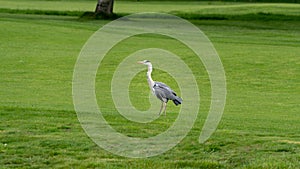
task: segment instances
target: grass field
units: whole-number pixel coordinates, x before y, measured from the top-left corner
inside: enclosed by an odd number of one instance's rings
[[[206,143],[198,144],[198,138],[208,110],[210,101],[210,89],[208,76],[203,66],[191,52],[174,40],[159,36],[135,36],[117,45],[103,61],[96,78],[96,91],[98,102],[104,113],[105,117],[116,130],[132,137],[147,137],[155,135],[167,129],[177,116],[175,107],[170,104],[168,117],[162,117],[147,125],[131,122],[124,119],[116,112],[110,94],[110,82],[113,70],[120,60],[136,50],[148,47],[164,47],[180,56],[193,69],[201,94],[201,107],[194,127],[184,139],[174,148],[159,156],[142,159],[133,159],[117,156],[98,147],[84,132],[74,111],[72,97],[72,82],[74,65],[81,49],[89,37],[98,29],[110,21],[78,19],[81,13],[94,10],[95,1],[52,1],[20,0],[16,1],[0,0],[0,52],[1,61],[0,96],[0,168],[250,168],[298,168],[300,164],[300,109],[299,105],[300,97],[300,23],[299,19],[300,4],[261,4],[209,2],[154,2],[116,1],[115,11],[123,14],[144,11],[167,12],[184,16],[201,29],[210,39],[218,52],[226,72],[227,86],[227,100],[224,114],[218,129]],[[146,109],[148,105],[148,88],[143,71],[133,79],[130,96],[135,107],[139,109]],[[168,74],[155,70],[153,74],[153,79],[162,79],[169,84],[173,84],[174,80]],[[68,13],[64,17],[56,12],[75,11],[75,15]],[[51,12],[43,15],[34,14],[34,10]],[[210,17],[213,16],[231,16],[224,19]],[[177,89],[176,83],[172,87]]]

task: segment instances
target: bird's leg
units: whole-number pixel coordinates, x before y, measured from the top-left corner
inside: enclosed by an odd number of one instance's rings
[[[159,116],[161,114],[163,107],[164,102],[162,102],[161,107],[159,112]]]
[[[163,102],[164,104],[164,113],[166,117],[166,111],[167,103]]]

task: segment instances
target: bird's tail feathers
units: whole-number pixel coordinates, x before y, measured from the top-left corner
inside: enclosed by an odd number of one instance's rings
[[[179,97],[175,97],[177,98],[173,100],[173,101],[176,106],[182,103],[182,99]]]

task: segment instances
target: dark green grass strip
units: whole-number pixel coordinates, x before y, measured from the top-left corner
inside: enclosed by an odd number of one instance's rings
[[[300,20],[300,16],[290,15],[277,14],[269,13],[262,12],[245,14],[236,15],[232,15],[212,14],[199,14],[195,13],[179,12],[173,11],[175,12],[171,12],[171,13],[176,15],[185,19],[200,20],[242,20],[240,21],[247,20],[263,20],[261,21],[270,20],[277,20],[292,21],[296,21]]]
[[[240,21],[247,20],[258,20],[267,21],[271,20],[288,21],[298,21],[300,20],[300,16],[296,15],[291,15],[277,14],[262,12],[245,14],[235,15],[210,14],[203,14],[184,12],[176,11],[171,12],[171,14],[173,14],[185,19],[198,20],[242,20]],[[46,10],[24,9],[14,9],[0,8],[0,13],[19,14],[25,14],[46,15],[68,16],[77,16],[81,18],[82,19],[103,19],[103,17],[100,17],[96,15],[92,12],[76,11],[64,11]],[[111,18],[111,19],[115,19],[124,16],[128,15],[130,13],[115,13]],[[105,19],[110,19],[106,17],[105,17]]]
[[[257,2],[262,3],[266,2],[279,3],[300,3],[300,0],[208,0],[206,1],[211,1],[226,2]],[[121,1],[137,1],[141,2],[150,1],[154,1],[152,0],[118,0]],[[184,0],[187,1],[202,1],[200,0]],[[172,1],[170,0],[159,0],[162,1]],[[183,1],[181,0],[171,0],[174,1]]]
[[[28,9],[14,9],[0,8],[0,13],[4,13],[17,14],[28,14],[45,15],[50,15],[67,16],[79,16],[83,15],[84,12],[82,11],[62,11],[48,10],[44,10]]]

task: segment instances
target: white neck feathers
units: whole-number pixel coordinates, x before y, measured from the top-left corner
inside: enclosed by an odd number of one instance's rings
[[[148,64],[148,68],[147,77],[148,83],[151,91],[153,91],[154,82],[151,76],[152,70],[152,64],[150,64],[152,63]]]

